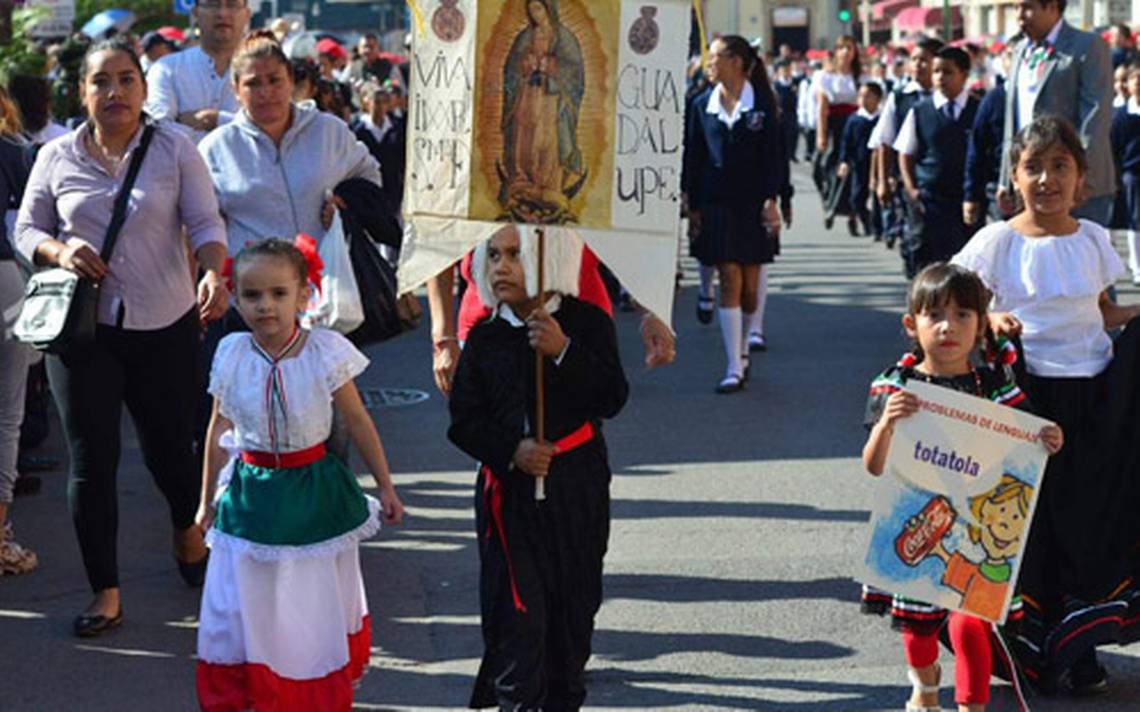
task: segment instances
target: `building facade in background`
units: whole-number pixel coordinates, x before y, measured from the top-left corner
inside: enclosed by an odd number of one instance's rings
[[[851,30],[839,20],[840,0],[812,0],[798,2],[786,0],[702,0],[706,30],[710,36],[718,34],[739,34],[751,40],[760,39],[765,52],[774,52],[781,42],[791,45],[793,49],[801,52],[811,47],[830,46],[838,35]]]
[[[710,38],[719,34],[739,34],[751,40],[759,39],[765,52],[774,52],[782,42],[801,52],[809,48],[831,47],[840,34],[852,34],[862,42],[883,42],[898,41],[919,34],[945,36],[945,19],[942,0],[805,0],[702,0],[706,30]],[[953,0],[949,5],[950,39],[994,36],[1007,38],[1018,31],[1017,0]],[[1083,29],[1101,29],[1113,23],[1140,24],[1140,0],[1069,0],[1065,18],[1070,24]]]

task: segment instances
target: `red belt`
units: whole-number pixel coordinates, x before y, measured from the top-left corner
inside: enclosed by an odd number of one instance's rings
[[[591,422],[587,421],[580,427],[574,431],[553,443],[557,449],[559,454],[563,454],[579,447],[585,444],[594,438],[595,433]]]
[[[314,463],[324,458],[327,451],[323,442],[308,448],[297,451],[278,453],[255,451],[240,451],[240,457],[243,462],[256,466],[274,468],[298,468]]]
[[[858,110],[858,104],[844,104],[834,104],[829,106],[828,111],[829,117],[846,117],[854,113]]]
[[[504,555],[511,591],[513,605],[517,613],[526,614],[527,608],[522,600],[514,570],[509,544],[504,526],[502,508],[503,504],[502,485],[489,466],[483,465],[480,470],[484,478],[483,487],[484,500],[490,517],[483,536],[489,544],[493,530],[497,532]],[[563,454],[584,445],[594,438],[595,432],[591,423],[588,421],[579,428],[553,443],[558,449],[558,454]]]

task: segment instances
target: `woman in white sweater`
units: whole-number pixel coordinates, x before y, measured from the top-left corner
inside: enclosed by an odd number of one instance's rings
[[[333,204],[328,195],[341,181],[360,177],[380,185],[381,179],[377,163],[344,122],[334,116],[292,104],[293,86],[290,62],[269,33],[253,32],[234,55],[231,67],[235,93],[242,108],[233,121],[208,134],[198,146],[209,168],[227,228],[229,252],[233,255],[247,243],[275,236],[290,239],[300,231],[319,239],[331,221]]]

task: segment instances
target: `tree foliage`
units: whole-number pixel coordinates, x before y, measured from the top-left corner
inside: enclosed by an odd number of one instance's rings
[[[6,84],[9,77],[18,74],[23,74],[35,76],[43,74],[46,68],[46,57],[36,44],[28,35],[28,30],[45,17],[47,13],[43,8],[17,8],[11,14],[11,39],[0,45],[0,79]]]

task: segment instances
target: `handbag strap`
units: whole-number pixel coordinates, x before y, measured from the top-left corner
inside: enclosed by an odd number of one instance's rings
[[[108,263],[115,244],[126,218],[127,204],[142,163],[152,137],[155,131],[154,123],[146,122],[144,129],[138,145],[133,153],[125,179],[116,198],[111,219],[106,232],[100,256],[104,263]]]

